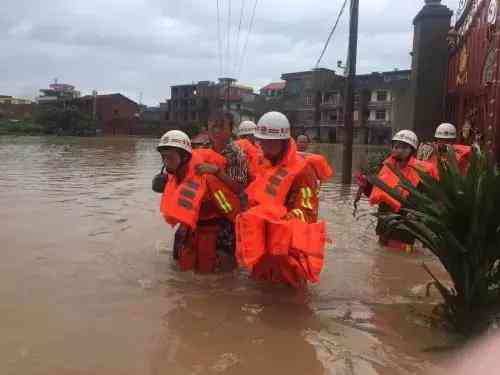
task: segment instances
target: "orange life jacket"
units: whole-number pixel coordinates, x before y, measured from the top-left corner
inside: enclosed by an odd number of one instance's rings
[[[329,179],[334,176],[334,170],[323,156],[319,154],[308,153],[304,152],[299,152],[299,155],[305,159],[308,164],[312,166],[315,172],[318,179],[323,182]]]
[[[246,139],[240,139],[235,142],[241,149],[245,154],[248,162],[249,172],[251,179],[255,178],[258,172],[258,167],[260,162],[263,157],[262,151],[259,145],[254,144]]]
[[[437,169],[430,163],[417,160],[415,157],[411,157],[407,165],[400,171],[411,183],[415,187],[419,184],[421,180],[415,168],[428,173],[437,179]],[[388,205],[397,212],[401,207],[401,203],[379,188],[374,185],[370,198],[370,203],[373,205],[384,203]],[[392,156],[385,160],[381,170],[377,176],[387,185],[392,188],[397,187],[400,181],[397,175],[392,172],[388,165],[396,166],[396,161]],[[408,197],[409,192],[399,187],[400,194],[404,197]]]
[[[161,202],[160,211],[167,222],[173,226],[179,223],[184,224],[195,230],[199,216],[200,208],[204,196],[207,190],[206,176],[198,176],[194,168],[203,161],[197,154],[193,154],[191,159],[188,164],[185,178],[180,183],[175,175],[169,175],[168,181],[165,187]]]
[[[287,153],[277,165],[273,166],[266,160],[262,160],[258,167],[259,172],[254,181],[248,187],[246,191],[251,205],[255,205],[260,204],[274,206],[284,206],[289,191],[297,175],[299,175],[306,166],[305,160],[298,156],[297,150],[295,142],[291,138]]]
[[[256,178],[247,189],[250,203],[253,207],[249,210],[239,215],[236,220],[236,254],[239,264],[250,269],[255,279],[276,282],[284,282],[296,287],[308,281],[317,283],[323,264],[325,241],[325,222],[310,224],[295,219],[287,220],[282,220],[287,214],[286,202],[287,196],[295,179],[307,166],[305,160],[297,155],[295,142],[290,140],[288,151],[282,160],[275,166],[265,163],[259,165],[260,170]]]
[[[325,222],[309,224],[296,219],[286,220],[281,220],[278,215],[264,206],[259,205],[239,215],[236,221],[236,240],[237,244],[236,255],[239,264],[251,270],[253,278],[259,281],[269,281],[275,283],[286,283],[295,287],[299,287],[307,281],[315,283],[319,281],[319,277],[324,263],[324,250],[326,239]]]
[[[470,157],[472,152],[472,148],[470,146],[453,144],[452,146],[455,152],[456,160],[457,158],[457,163],[462,174],[466,174],[468,168],[469,162]],[[437,170],[438,161],[437,157],[438,153],[434,151],[431,155],[428,161],[434,165]]]
[[[195,155],[199,161],[206,163],[213,164],[222,169],[224,169],[227,163],[227,161],[223,156],[216,152],[211,149],[197,149],[193,150],[193,155]]]

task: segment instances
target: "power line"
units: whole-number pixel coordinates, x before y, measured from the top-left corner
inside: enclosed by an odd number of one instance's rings
[[[230,45],[231,25],[231,0],[228,0],[228,9],[227,30],[227,40],[226,49],[227,47],[226,54],[227,58],[226,67],[227,75],[231,74],[230,73],[230,62],[231,58],[230,51]]]
[[[222,75],[223,65],[222,46],[221,31],[220,8],[220,0],[217,0],[217,22],[218,42],[218,49],[219,69],[219,76],[221,76]]]
[[[248,45],[249,37],[251,33],[253,27],[256,10],[258,4],[258,0],[255,0],[255,1],[250,22],[248,31],[246,39],[241,57],[241,60],[237,76],[239,78],[241,74],[241,72],[243,68],[246,52]]]
[[[317,69],[327,49],[332,37],[334,34],[339,23],[341,16],[342,16],[346,6],[348,0],[345,0],[339,13],[335,23],[330,33],[322,51],[320,56],[317,61],[317,62],[315,66]]]
[[[240,19],[238,28],[236,45],[235,52],[235,65],[234,63],[235,73],[237,70],[238,66],[239,48],[240,37],[243,18],[245,6],[245,0],[241,0],[241,6]]]

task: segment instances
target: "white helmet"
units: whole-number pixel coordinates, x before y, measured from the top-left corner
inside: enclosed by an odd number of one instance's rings
[[[290,124],[286,116],[279,112],[268,112],[262,116],[258,122],[257,127],[255,134],[255,137],[261,139],[269,139],[286,140],[290,138]]]
[[[456,139],[457,137],[457,132],[456,128],[453,124],[447,123],[441,123],[437,128],[435,134],[435,138],[438,139]]]
[[[189,153],[192,153],[191,141],[188,135],[183,132],[179,130],[172,130],[165,133],[161,138],[157,148],[158,152],[162,147],[173,147],[185,150]]]
[[[392,139],[393,143],[395,141],[399,141],[408,144],[414,148],[416,151],[418,148],[419,141],[417,136],[413,131],[409,130],[401,130],[394,135]]]
[[[245,121],[241,122],[238,128],[238,136],[249,135],[254,135],[256,130],[257,126],[254,122],[250,121]]]

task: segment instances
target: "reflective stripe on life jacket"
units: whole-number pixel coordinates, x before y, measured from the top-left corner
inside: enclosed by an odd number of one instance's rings
[[[324,156],[318,154],[299,152],[298,154],[305,159],[305,160],[314,170],[318,179],[323,182],[329,179],[334,176],[334,169],[330,165]]]
[[[289,191],[297,175],[299,175],[306,166],[306,163],[303,158],[299,158],[296,151],[296,145],[292,138],[289,142],[288,151],[282,161],[275,166],[273,166],[268,163],[261,163],[259,166],[259,172],[256,178],[247,188],[247,193],[251,204],[275,205],[282,206],[284,205]]]
[[[285,283],[298,287],[306,282],[318,282],[324,261],[324,251],[326,239],[324,222],[310,224],[294,219],[285,221],[280,219],[260,206],[257,206],[238,216],[236,221],[237,245],[236,254],[239,264],[250,269],[254,278],[258,280],[279,283]]]
[[[415,168],[428,173],[433,177],[437,177],[437,172],[434,166],[427,162],[420,161],[413,157],[412,156],[407,165],[402,169],[400,171],[411,183],[415,188],[419,184],[421,180]],[[401,207],[401,203],[379,188],[374,185],[370,198],[370,203],[373,205],[379,204],[383,202],[390,206],[395,212],[399,211]],[[384,163],[382,168],[378,176],[385,184],[391,188],[396,188],[400,181],[397,175],[393,173],[388,166],[390,165],[395,166],[396,162],[393,157],[389,157]],[[399,191],[402,196],[406,198],[410,193],[402,188],[399,188]]]

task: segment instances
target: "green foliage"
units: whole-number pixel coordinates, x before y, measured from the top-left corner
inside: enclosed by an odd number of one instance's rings
[[[500,174],[496,165],[488,156],[477,151],[472,156],[467,174],[461,175],[454,152],[450,149],[447,161],[440,161],[439,166],[440,181],[437,181],[423,172],[418,172],[422,179],[423,189],[416,190],[396,169],[392,169],[401,179],[400,187],[410,192],[410,199],[402,200],[403,206],[400,212],[379,216],[389,228],[404,230],[413,235],[435,254],[449,274],[454,288],[449,289],[433,276],[434,282],[444,299],[448,317],[457,328],[465,330],[470,328],[471,318],[480,308],[499,302],[500,292]],[[401,199],[396,189],[391,189],[376,177],[371,177],[370,181],[393,197]]]
[[[363,175],[369,176],[377,174],[381,168],[382,164],[387,157],[390,153],[390,150],[384,150],[370,153],[365,161],[361,165],[360,169]]]
[[[69,106],[65,108],[48,106],[39,108],[36,118],[36,122],[40,124],[44,130],[45,133],[63,135],[91,135],[95,134],[96,128],[96,123],[88,116],[79,110],[77,107]]]
[[[9,121],[5,120],[0,122],[0,134],[29,134],[31,135],[42,134],[44,131],[43,127],[35,123],[28,121]]]

